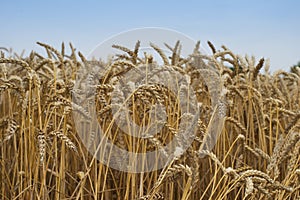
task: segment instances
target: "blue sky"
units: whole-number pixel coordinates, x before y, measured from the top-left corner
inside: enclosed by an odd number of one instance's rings
[[[104,40],[120,32],[135,28],[150,27],[158,27],[172,29],[183,33],[196,40],[200,40],[204,46],[208,39],[219,48],[223,44],[235,52],[242,55],[246,54],[253,55],[258,59],[261,57],[270,58],[272,70],[281,69],[286,69],[300,60],[300,1],[273,1],[269,0],[261,1],[257,0],[247,1],[228,0],[218,1],[174,1],[166,0],[138,1],[134,0],[120,1],[99,1],[94,0],[80,1],[71,0],[35,1],[30,0],[24,1],[4,1],[0,1],[0,17],[2,21],[0,31],[0,46],[11,47],[17,52],[21,52],[24,48],[28,53],[32,50],[39,51],[43,48],[36,45],[37,41],[45,42],[59,49],[62,40],[67,43],[72,42],[75,47],[86,55]]]

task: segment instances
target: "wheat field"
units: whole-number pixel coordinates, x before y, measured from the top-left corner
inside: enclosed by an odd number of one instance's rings
[[[101,73],[94,73],[90,78],[96,81],[94,94],[90,100],[96,105],[96,117],[100,127],[105,130],[106,136],[117,146],[128,151],[140,153],[158,149],[178,137],[179,124],[182,119],[177,95],[168,88],[158,84],[150,83],[138,88],[126,101],[130,117],[137,124],[147,124],[151,119],[150,107],[158,102],[166,107],[166,120],[161,122],[162,129],[151,138],[137,138],[121,130],[115,122],[112,112],[112,95],[118,81],[130,70],[142,70],[144,66],[160,65],[151,55],[139,56],[140,41],[134,47],[112,46],[121,52],[106,62],[95,60],[88,60],[70,44],[71,53],[67,56],[64,43],[59,51],[44,43],[38,43],[46,52],[45,56],[33,52],[27,57],[18,55],[7,49],[1,47],[0,66],[0,195],[0,200],[21,199],[72,199],[131,200],[161,199],[172,200],[189,200],[280,199],[300,199],[300,81],[300,70],[296,68],[293,72],[279,71],[271,74],[269,61],[262,58],[258,60],[249,56],[239,56],[223,45],[219,50],[210,42],[211,55],[203,55],[199,50],[200,42],[188,58],[182,58],[180,54],[181,49],[179,40],[174,46],[165,45],[173,54],[168,55],[154,44],[150,44],[163,60],[161,68],[178,73],[190,80],[190,84],[195,93],[200,112],[195,125],[197,128],[192,143],[182,155],[175,156],[167,166],[162,169],[140,173],[127,172],[109,167],[93,157],[78,134],[75,123],[86,124],[86,120],[72,115],[73,111],[87,117],[91,111],[81,103],[85,100],[78,95],[74,101],[74,89],[78,75],[85,77],[94,65],[102,69]],[[220,133],[217,142],[212,148],[203,148],[204,141],[214,132]],[[97,141],[94,134],[87,129],[85,139],[89,141]],[[220,95],[226,104],[226,110],[221,105],[222,101],[215,102],[214,95]],[[215,78],[220,80],[221,85],[215,85]],[[208,66],[213,69],[203,73]]]

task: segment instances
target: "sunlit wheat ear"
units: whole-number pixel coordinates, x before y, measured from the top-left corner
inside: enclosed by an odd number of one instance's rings
[[[203,156],[203,155],[208,156],[217,164],[224,173],[227,173],[227,171],[225,167],[220,161],[214,153],[210,151],[206,150],[200,150],[196,153],[198,153],[198,155]]]
[[[7,83],[3,83],[5,84],[1,84],[0,87],[0,93],[1,93],[9,89],[16,89],[17,87],[13,84]]]
[[[266,181],[267,185],[266,184],[265,189],[273,189],[275,188],[280,190],[284,190],[290,192],[293,190],[291,187],[287,187],[276,181],[272,179],[265,173],[261,171],[257,170],[247,170],[243,172],[242,172],[237,175],[235,175],[235,180],[238,181],[247,181],[248,178],[251,178],[253,182],[254,180],[257,181],[262,182]],[[259,185],[254,184],[254,187],[256,187]],[[251,185],[253,184],[248,183]],[[247,183],[246,184],[247,186]]]
[[[103,77],[102,84],[108,84],[111,80],[112,78],[116,77],[121,76],[127,72],[132,69],[136,69],[136,65],[131,62],[122,60],[121,60],[113,62],[113,63],[108,67],[104,73]]]
[[[10,83],[15,85],[19,85],[21,86],[23,85],[23,81],[21,77],[16,75],[11,75],[7,78],[1,78],[0,76],[0,83]]]
[[[270,162],[271,159],[269,155],[262,150],[258,148],[255,148],[254,150],[259,156],[257,157],[262,157],[263,158],[267,161]]]
[[[72,142],[70,138],[63,133],[64,132],[60,130],[58,131],[53,131],[49,133],[51,136],[55,136],[56,137],[62,141],[65,142],[66,146],[70,149],[75,152],[77,152],[77,150],[76,145]]]
[[[277,179],[280,174],[280,172],[278,168],[278,166],[281,162],[293,148],[294,146],[298,141],[300,137],[299,133],[297,132],[290,134],[284,139],[282,136],[279,140],[278,143],[274,148],[274,150],[272,156],[271,156],[269,165],[267,167],[267,171],[269,175],[273,169],[274,171],[274,179]]]
[[[46,151],[46,138],[45,134],[41,129],[40,131],[39,129],[37,138],[38,140],[38,145],[39,153],[40,163],[43,163],[45,157]]]
[[[279,174],[278,167],[279,166],[277,166],[280,153],[281,150],[284,144],[284,138],[281,134],[274,148],[273,153],[271,156],[270,161],[270,162],[267,167],[267,173],[270,174],[273,169],[275,170],[275,174]]]
[[[182,173],[182,169],[181,167],[177,165],[173,165],[171,168],[169,168],[164,178],[164,181],[176,181],[176,178],[179,178],[181,174],[179,173]]]
[[[128,54],[129,56],[133,57],[135,53],[135,52],[126,47],[118,45],[112,45],[113,48],[118,49]]]
[[[270,158],[271,159],[269,155],[260,149],[258,148],[254,148],[254,149],[250,147],[250,146],[245,143],[245,136],[241,134],[239,134],[237,139],[241,142],[242,148],[242,152],[243,154],[245,150],[250,152],[257,157],[260,158],[262,157],[263,158],[269,162],[270,162]],[[241,157],[243,155],[242,153]]]
[[[246,185],[245,194],[245,198],[246,198],[251,195],[254,191],[254,184],[252,180],[252,178],[248,177],[250,178],[246,178]]]
[[[133,65],[134,64],[138,64],[138,62],[143,63],[145,62],[140,58],[138,56],[140,45],[141,41],[140,43],[139,39],[136,43],[133,51],[129,49],[126,47],[118,45],[112,45],[112,47],[120,50],[128,54],[129,55],[120,54],[115,55],[117,56],[117,60],[124,60],[131,61]]]
[[[248,132],[247,131],[245,127],[239,122],[235,119],[231,117],[226,117],[226,121],[230,122],[235,125],[237,126],[235,127],[238,127],[244,134]]]
[[[149,199],[154,200],[164,200],[165,199],[163,193],[159,192],[155,193],[152,197],[150,195],[146,195],[138,198],[134,200],[151,200]]]
[[[159,54],[163,61],[164,65],[168,65],[166,66],[170,65],[169,61],[167,57],[161,48],[152,43],[150,43],[150,46]]]
[[[268,182],[270,183],[274,183],[275,181],[272,179],[265,173],[258,170],[246,170],[246,171],[239,173],[238,179],[244,179],[248,177],[259,177],[264,179]]]
[[[175,43],[175,44],[174,48],[173,48],[167,44],[165,42],[164,44],[172,53],[171,58],[170,56],[171,61],[171,65],[174,66],[182,66],[180,65],[184,63],[179,63],[185,60],[180,57],[181,55],[181,51],[182,47],[179,40]]]
[[[2,141],[6,141],[9,140],[14,136],[16,132],[19,127],[19,126],[15,120],[13,119],[7,119],[7,128],[5,129],[4,136],[4,140]]]
[[[45,67],[49,68],[48,72],[49,71],[52,75],[53,73],[52,69],[51,69],[46,65],[54,65],[53,61],[50,59],[44,59],[42,60],[38,63],[37,64],[37,65],[34,70],[37,71],[41,70]]]
[[[56,55],[60,62],[61,61],[62,62],[63,61],[63,57],[60,52],[51,46],[50,45],[39,42],[37,42],[37,44],[43,47],[47,50],[52,52],[56,54]]]
[[[197,125],[199,133],[200,131],[200,136],[204,136],[207,130],[207,127],[205,123],[200,119],[198,119],[198,124]]]
[[[60,103],[73,109],[73,110],[78,112],[88,119],[91,119],[91,117],[89,113],[81,106],[75,103],[68,99],[61,96],[54,96],[50,98],[50,102],[54,102],[56,104]]]
[[[24,60],[19,60],[7,58],[1,58],[0,61],[0,63],[8,63],[21,66],[25,69],[29,71],[31,70],[31,69],[27,62],[23,61]]]
[[[192,156],[191,172],[192,170],[192,182],[191,186],[193,189],[197,188],[197,186],[199,182],[200,178],[200,174],[199,169],[200,168],[198,155],[197,152],[198,151],[195,151],[191,149],[188,151],[192,153],[188,154]]]

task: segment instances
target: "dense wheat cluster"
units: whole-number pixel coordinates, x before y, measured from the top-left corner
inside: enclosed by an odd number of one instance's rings
[[[95,103],[97,121],[109,140],[126,151],[143,153],[156,150],[174,140],[182,141],[178,137],[182,111],[178,101],[179,97],[166,86],[149,82],[135,89],[123,103],[130,110],[127,117],[139,125],[147,125],[153,120],[150,107],[158,103],[165,106],[166,119],[155,121],[162,127],[160,131],[151,137],[134,137],[118,127],[112,111],[112,94],[119,95],[121,100],[125,90],[116,89],[116,84],[131,70],[143,72],[149,67],[159,65],[152,55],[139,56],[139,40],[133,50],[127,47],[113,45],[120,53],[107,62],[87,59],[70,44],[71,54],[67,55],[64,47],[59,51],[46,44],[37,43],[46,50],[46,57],[33,52],[25,58],[2,47],[0,62],[0,181],[0,199],[76,199],[127,200],[164,199],[168,200],[245,199],[300,199],[300,112],[300,71],[296,69],[291,73],[280,71],[270,74],[268,62],[263,59],[257,60],[253,57],[237,55],[224,46],[219,51],[208,41],[213,54],[204,56],[199,50],[199,42],[188,58],[180,57],[181,46],[179,41],[173,46],[165,45],[172,53],[168,55],[154,44],[150,44],[163,60],[161,67],[166,72],[178,73],[190,80],[190,85],[196,96],[196,101],[200,114],[195,124],[197,128],[193,142],[183,154],[174,157],[164,169],[141,173],[133,173],[116,170],[100,163],[87,149],[100,142],[94,132],[89,131],[90,110],[87,102]],[[80,78],[90,79],[94,94],[89,96],[80,96],[81,92],[89,90],[79,83]],[[205,141],[209,141],[210,133],[219,133],[219,138],[211,150]],[[85,130],[85,137],[79,137],[75,123]],[[217,85],[215,79],[219,79],[221,84]],[[164,152],[167,158],[170,152]],[[217,102],[215,96],[220,98]],[[264,73],[259,72],[264,69]]]

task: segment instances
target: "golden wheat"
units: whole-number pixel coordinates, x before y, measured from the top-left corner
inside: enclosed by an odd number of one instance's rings
[[[139,56],[141,42],[137,41],[133,49],[117,45],[112,46],[121,52],[105,63],[100,60],[88,60],[70,44],[71,53],[67,56],[64,42],[59,50],[41,42],[37,43],[46,50],[46,56],[31,52],[28,57],[15,54],[10,49],[0,48],[0,175],[0,199],[116,199],[120,200],[145,199],[162,199],[175,200],[201,199],[299,199],[300,191],[300,144],[299,103],[300,71],[296,69],[292,72],[278,71],[271,75],[269,71],[270,65],[269,60],[260,59],[257,63],[254,57],[237,55],[223,45],[219,51],[211,42],[207,42],[213,55],[203,55],[198,41],[190,56],[182,58],[180,41],[176,41],[174,47],[164,44],[171,51],[170,56],[159,47],[151,43],[151,47],[161,56],[164,64],[156,68],[158,62],[150,55]],[[167,166],[159,170],[140,173],[132,173],[111,168],[97,160],[88,150],[97,149],[101,139],[91,127],[91,105],[95,103],[98,123],[106,137],[114,144],[127,151],[142,153],[159,150],[163,157],[168,159],[172,153],[161,149],[171,141],[175,139],[177,147]],[[187,97],[191,90],[176,80],[171,73],[183,75],[195,93],[199,114],[194,122],[192,113],[183,113],[180,103],[190,109],[195,105]],[[185,128],[180,127],[181,121],[190,121],[197,129],[191,145],[183,152]],[[141,138],[132,136],[118,126],[116,119],[123,119],[124,123],[131,122],[144,127],[140,133]],[[153,119],[153,111],[151,107],[156,104],[164,105],[166,119]],[[166,85],[160,84],[158,74],[163,72],[164,79],[169,78],[180,92],[176,93]],[[129,109],[127,114],[118,118],[113,114],[114,108],[125,106]],[[111,156],[111,150],[100,145],[100,151],[108,152],[107,158]],[[135,81],[127,85],[121,81],[128,80],[127,75]],[[155,126],[163,127],[155,135],[148,135],[156,130]],[[145,84],[136,85],[146,77]],[[149,69],[154,69],[151,75],[147,74]],[[146,162],[143,167],[147,171],[148,167]],[[80,124],[80,130],[76,129],[76,124]],[[132,73],[143,78],[133,77]],[[124,102],[115,102],[119,98]],[[264,66],[265,73],[260,72]],[[180,102],[181,98],[188,102]]]

